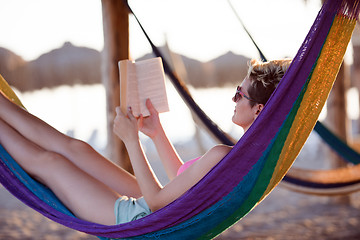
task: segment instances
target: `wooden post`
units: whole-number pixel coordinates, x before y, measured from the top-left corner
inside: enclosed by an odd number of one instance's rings
[[[120,105],[120,90],[119,79],[118,60],[129,59],[129,24],[128,11],[127,7],[122,0],[102,0],[103,30],[104,28],[104,47],[102,55],[102,79],[106,90],[107,102],[108,141],[107,152],[110,159],[115,162],[128,171],[132,173],[132,169],[126,149],[124,145],[113,133],[113,121],[116,114],[115,111],[115,107]]]
[[[360,29],[359,25],[356,25],[352,38],[353,50],[353,58],[352,73],[351,78],[352,82],[352,86],[356,87],[359,92],[360,92]],[[360,134],[360,120],[358,117],[357,122],[355,127],[356,133],[356,140],[358,141]],[[360,93],[359,95],[359,103],[360,101]],[[358,142],[355,143],[358,145]]]
[[[346,109],[346,92],[349,87],[349,66],[343,61],[335,82],[327,102],[327,115],[326,122],[329,128],[338,136],[344,141],[347,142],[347,131],[348,119]],[[348,164],[346,162],[333,152],[329,152],[328,157],[330,164],[331,168],[337,168],[346,166]],[[342,197],[334,197],[330,200],[335,203],[350,204],[350,199],[347,195]]]

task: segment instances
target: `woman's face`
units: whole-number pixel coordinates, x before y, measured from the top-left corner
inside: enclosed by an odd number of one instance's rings
[[[242,97],[243,96],[238,97],[238,99],[233,98],[234,102],[237,99],[235,108],[233,118],[232,116],[232,121],[236,124],[240,126],[245,130],[243,131],[247,131],[248,129],[254,121],[262,109],[263,105],[261,104],[256,103],[252,108],[249,101],[252,101],[247,98],[248,96],[249,98],[248,89],[250,85],[250,80],[247,78],[245,78],[240,86],[240,90],[246,97]]]

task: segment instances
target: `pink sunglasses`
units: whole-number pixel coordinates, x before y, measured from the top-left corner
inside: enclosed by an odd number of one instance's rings
[[[256,100],[252,99],[246,95],[241,91],[241,87],[239,86],[237,86],[237,89],[235,94],[232,100],[235,102],[237,102],[243,97],[250,101],[254,102],[258,102]]]

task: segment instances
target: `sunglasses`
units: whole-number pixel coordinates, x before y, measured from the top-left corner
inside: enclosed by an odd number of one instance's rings
[[[241,91],[241,87],[239,86],[237,86],[237,89],[235,94],[233,98],[233,100],[235,103],[239,101],[241,98],[245,98],[250,101],[254,102],[258,102],[256,100],[252,99],[246,95]]]

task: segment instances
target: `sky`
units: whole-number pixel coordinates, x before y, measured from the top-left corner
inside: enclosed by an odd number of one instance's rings
[[[223,0],[129,0],[130,5],[157,46],[167,42],[171,49],[177,52],[204,62],[230,51],[250,57],[258,57],[258,53],[240,24],[227,1]],[[53,49],[61,47],[65,42],[69,41],[77,46],[84,46],[101,51],[103,47],[103,37],[101,0],[63,0],[59,1],[39,0],[0,0],[1,13],[0,18],[0,46],[8,49],[27,60],[32,60]],[[320,8],[320,0],[286,0],[231,0],[232,4],[257,43],[268,59],[280,58],[286,56],[291,57],[295,55],[306,35]],[[137,58],[150,51],[150,47],[132,16],[130,16],[130,53],[132,58]]]

